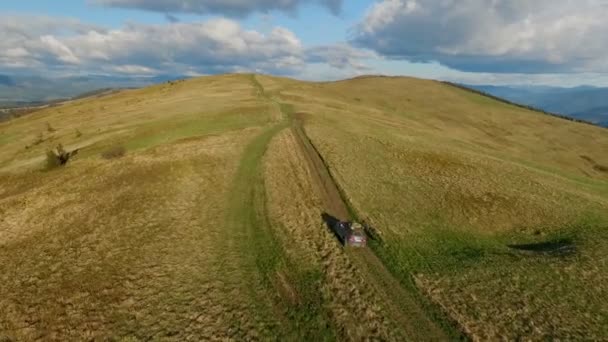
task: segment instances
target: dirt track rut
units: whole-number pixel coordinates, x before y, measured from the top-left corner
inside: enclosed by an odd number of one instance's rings
[[[443,329],[429,317],[412,293],[402,287],[398,280],[388,271],[382,262],[370,248],[347,250],[349,256],[358,265],[361,272],[369,283],[375,288],[383,302],[383,306],[388,315],[392,319],[402,328],[405,335],[408,339],[418,341],[444,341],[450,339]],[[341,220],[348,220],[352,219],[347,206],[341,195],[337,185],[334,181],[321,156],[305,133],[302,123],[303,119],[301,115],[296,114],[292,122],[291,129],[304,155],[320,197],[323,202],[324,208],[327,213]]]

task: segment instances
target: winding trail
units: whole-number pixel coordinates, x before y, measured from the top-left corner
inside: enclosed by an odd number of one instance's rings
[[[256,320],[247,322],[244,316],[235,321],[231,338],[239,340],[248,340],[289,339],[289,331],[294,330],[293,323],[278,313],[280,304],[272,285],[272,278],[282,257],[280,244],[275,238],[267,218],[264,178],[262,172],[262,160],[270,142],[278,133],[289,127],[288,116],[276,102],[280,114],[272,125],[267,126],[245,147],[230,191],[228,215],[225,219],[227,227],[230,231],[225,245],[226,250],[247,251],[240,256],[241,268],[243,272],[242,286],[252,300],[247,309]],[[260,98],[270,100],[253,75],[252,82]]]
[[[388,316],[394,320],[404,331],[406,338],[415,341],[443,341],[450,340],[450,336],[443,330],[441,326],[430,318],[425,310],[411,292],[402,287],[400,283],[388,270],[382,262],[370,248],[361,249],[347,249],[347,253],[358,266],[365,279],[374,287],[381,299]],[[306,157],[306,162],[313,176],[313,181],[323,202],[325,211],[340,220],[349,220],[353,219],[336,183],[330,173],[322,157],[305,133],[301,115],[296,115],[292,122],[291,129]]]
[[[282,118],[273,126],[262,133],[248,148],[241,166],[234,193],[248,193],[248,196],[238,196],[234,198],[233,208],[237,215],[232,217],[232,222],[246,232],[258,249],[256,258],[258,267],[263,273],[273,268],[272,250],[277,243],[271,237],[272,233],[260,228],[269,226],[263,209],[258,206],[265,201],[259,197],[263,192],[263,180],[259,172],[259,164],[269,142],[280,131],[289,127],[306,159],[306,164],[310,171],[313,183],[322,201],[325,211],[341,220],[353,220],[346,203],[323,158],[307,136],[303,126],[303,116],[293,113],[291,106],[284,104],[266,92],[263,86],[253,74],[252,81],[258,96],[274,104],[279,108]],[[414,294],[403,287],[400,283],[388,270],[370,248],[362,249],[347,249],[346,253],[357,266],[361,273],[378,294],[385,314],[399,326],[408,340],[417,341],[450,341],[450,337],[442,327],[431,319]]]

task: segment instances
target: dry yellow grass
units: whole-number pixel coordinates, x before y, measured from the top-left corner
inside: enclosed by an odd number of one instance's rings
[[[294,84],[288,80],[277,92],[298,111],[308,113],[306,130],[330,167],[331,171],[360,217],[369,220],[385,241],[375,248],[392,270],[413,287],[418,286],[474,339],[517,338],[606,338],[606,303],[587,304],[605,296],[605,266],[608,201],[608,174],[597,165],[608,165],[608,135],[605,129],[570,122],[513,107],[434,82],[403,78],[364,78],[327,84]],[[562,237],[570,238],[577,248],[575,259],[541,256],[531,257],[509,249],[508,244],[551,241]]]
[[[397,325],[386,316],[377,293],[366,281],[327,228],[321,218],[323,206],[314,188],[305,160],[291,131],[285,130],[270,144],[266,160],[265,173],[269,204],[269,214],[279,237],[293,263],[297,264],[301,270],[321,271],[318,288],[322,303],[327,309],[334,322],[339,340],[362,340],[366,339],[399,340],[404,335]],[[295,291],[294,295],[297,299],[300,295]],[[297,289],[297,283],[290,286]]]
[[[162,101],[129,114],[129,125],[120,125],[108,114],[91,124],[114,128],[94,134],[84,128],[82,138],[74,133],[78,107],[95,108],[98,100],[73,103],[19,119],[1,128],[12,134],[29,125],[35,127],[49,117],[71,124],[52,124],[59,130],[44,134],[73,148],[83,148],[83,154],[63,168],[50,172],[40,171],[37,156],[51,141],[32,147],[23,156],[14,140],[4,145],[4,172],[0,174],[0,259],[3,287],[0,291],[0,339],[73,339],[250,340],[275,338],[358,339],[372,336],[397,339],[374,295],[320,222],[320,206],[310,206],[304,225],[313,236],[302,243],[299,254],[285,256],[275,250],[292,251],[294,239],[282,240],[275,246],[259,210],[265,201],[257,195],[260,180],[256,175],[266,144],[284,115],[266,93],[260,93],[249,76],[231,76],[185,82],[208,98],[207,111],[214,102],[235,108],[209,115],[156,115],[155,108],[188,107],[195,99],[176,92],[177,101],[165,96],[166,85],[130,93],[127,100],[137,104],[146,96],[158,96]],[[298,188],[307,181],[298,156],[281,147],[285,136],[273,143],[265,173],[272,194],[276,180]],[[104,160],[99,152],[118,143],[128,146],[131,150],[120,159]],[[275,234],[294,221],[300,202],[294,202],[272,230]],[[247,101],[243,103],[222,98],[224,91]],[[233,112],[239,115],[236,125],[223,125]],[[310,188],[297,201],[312,201]],[[290,167],[280,164],[281,158],[291,159]],[[269,202],[270,206],[286,199],[273,197]],[[98,101],[112,101],[111,95]],[[221,83],[219,91],[211,85]],[[311,263],[302,262],[307,256]]]
[[[321,221],[323,206],[293,135],[286,129],[266,148],[274,134],[286,126],[291,110],[306,113],[306,130],[357,215],[370,221],[384,240],[371,245],[406,288],[433,312],[433,305],[440,308],[473,338],[604,339],[608,306],[595,298],[606,298],[608,197],[608,131],[530,112],[435,82],[403,78],[364,78],[332,83],[308,83],[266,76],[228,75],[191,80],[75,101],[0,124],[0,320],[0,338],[67,340],[128,338],[146,340],[264,340],[273,338],[323,340],[398,339],[407,334],[385,302],[389,296],[358,271],[357,256],[342,252]],[[549,241],[566,238],[577,247],[573,256],[553,257],[510,250],[508,244]],[[45,150],[59,143],[82,152],[63,169],[41,172]],[[100,154],[118,144],[128,149],[123,159],[105,160]]]
[[[602,165],[608,164],[608,157],[603,153],[607,139],[604,129],[583,124],[574,123],[507,105],[436,82],[405,78],[374,78],[357,79],[325,84],[308,84],[286,81],[286,85],[280,92],[287,101],[298,105],[297,110],[311,113],[315,117],[336,124],[336,128],[368,136],[390,133],[389,141],[397,140],[406,143],[423,143],[428,146],[453,147],[473,153],[481,153],[515,161],[524,161],[535,166],[553,167],[581,175],[589,175],[607,180],[608,176],[581,162],[581,156],[585,153]]]
[[[227,193],[243,147],[256,131],[250,131],[176,143],[152,149],[147,152],[110,162],[80,161],[59,172],[46,173],[34,190],[16,192],[20,185],[15,177],[9,195],[4,191],[0,205],[3,210],[0,226],[0,266],[3,285],[0,290],[0,336],[22,340],[43,339],[102,339],[124,337],[182,340],[193,339],[253,338],[256,331],[254,304],[248,301],[247,279],[251,279],[251,271],[243,267],[243,253],[230,247],[233,239],[224,229]]]
[[[593,241],[578,241],[579,249],[577,257],[519,256],[506,255],[487,259],[484,264],[466,268],[454,273],[418,275],[416,283],[432,300],[440,305],[461,324],[463,328],[474,340],[481,341],[505,339],[514,340],[524,337],[528,340],[544,340],[556,338],[567,340],[605,340],[608,335],[608,310],[603,299],[608,297],[608,252],[605,245],[607,234],[605,225],[603,231],[592,235]]]
[[[221,77],[195,79],[171,84],[167,83],[143,89],[126,90],[100,98],[77,100],[58,107],[48,108],[20,118],[0,123],[0,141],[3,147],[0,151],[0,171],[19,170],[25,166],[31,169],[36,169],[45,150],[61,143],[68,149],[83,148],[81,157],[96,156],[109,147],[122,143],[131,150],[140,149],[171,142],[186,136],[198,136],[245,128],[249,126],[268,124],[278,120],[276,112],[266,103],[259,101],[248,75],[229,75]],[[37,145],[32,144],[42,133],[43,142]],[[47,122],[55,128],[56,132],[47,132]],[[83,135],[75,134],[76,129]]]

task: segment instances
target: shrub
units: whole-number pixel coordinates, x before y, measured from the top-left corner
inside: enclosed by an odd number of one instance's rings
[[[80,130],[76,129],[75,132],[76,138],[78,138],[82,137],[83,134]]]
[[[101,156],[105,159],[115,159],[123,157],[126,153],[126,149],[123,146],[119,145],[118,146],[114,146],[110,148],[103,152],[102,152]]]
[[[46,169],[49,170],[54,169],[60,166],[61,166],[60,160],[53,150],[48,150],[46,153]]]
[[[66,165],[71,158],[75,156],[79,152],[76,150],[69,152],[65,150],[60,143],[56,148],[46,151],[46,169],[48,170],[56,168],[60,166]]]

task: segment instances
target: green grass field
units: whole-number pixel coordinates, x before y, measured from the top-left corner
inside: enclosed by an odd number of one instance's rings
[[[224,75],[190,80],[74,101],[0,124],[0,292],[0,340],[319,340],[424,340],[469,338],[475,340],[600,340],[608,338],[608,305],[598,298],[608,298],[608,130],[520,109],[437,82],[405,78],[368,77],[329,83],[310,83],[258,75]],[[319,175],[296,127],[296,116],[330,174],[350,212],[371,224],[380,238],[371,242],[369,254],[341,248],[320,217],[338,204],[319,187]],[[59,143],[81,152],[64,168],[44,170],[44,152]],[[101,154],[114,146],[125,146],[126,156],[108,161]]]
[[[581,156],[588,155],[599,164],[608,164],[605,153],[608,136],[605,130],[566,122],[509,106],[428,81],[393,79],[360,79],[310,88],[314,103],[294,94],[305,91],[288,87],[284,91],[297,109],[309,114],[306,128],[359,217],[368,221],[379,231],[383,241],[372,246],[389,268],[402,279],[404,285],[418,289],[433,303],[441,307],[469,336],[483,340],[527,338],[600,339],[608,335],[607,306],[593,299],[606,297],[606,247],[608,220],[607,173],[592,168]],[[557,256],[513,250],[509,245],[549,242],[570,239],[577,250],[573,255]],[[390,100],[391,92],[402,92],[407,95]]]

